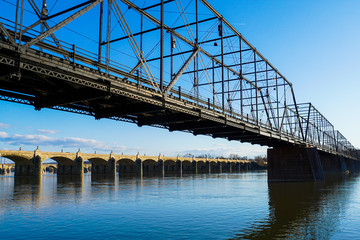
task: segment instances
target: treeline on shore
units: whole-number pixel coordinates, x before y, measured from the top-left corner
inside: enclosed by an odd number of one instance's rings
[[[190,153],[187,153],[182,156],[185,157],[190,158],[194,156],[196,158],[201,158],[218,159],[222,159],[241,160],[248,160],[250,163],[249,169],[257,170],[258,169],[266,169],[267,167],[267,158],[266,156],[262,156],[260,155],[252,157],[246,156],[241,156],[237,154],[231,154],[227,157],[226,157],[222,155],[218,156],[213,154],[206,154],[194,155]]]

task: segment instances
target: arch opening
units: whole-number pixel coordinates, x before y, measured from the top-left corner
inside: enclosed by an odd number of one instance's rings
[[[44,162],[46,161],[47,163],[49,159],[50,159],[54,160],[57,164],[66,165],[74,165],[75,163],[73,159],[68,158],[61,156],[52,156],[54,157],[50,157],[50,158],[45,160]]]
[[[130,159],[125,158],[123,159],[119,159],[116,163],[117,172],[122,173],[120,174],[129,173],[136,173],[137,171],[138,170],[134,161]]]
[[[15,162],[10,159],[3,157],[1,157],[0,162],[0,174],[10,174],[10,173],[15,171]]]
[[[94,165],[105,165],[109,162],[108,161],[102,158],[87,158],[89,159],[85,159],[90,162]]]

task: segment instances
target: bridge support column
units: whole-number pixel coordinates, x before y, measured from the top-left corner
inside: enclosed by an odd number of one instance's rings
[[[72,175],[83,175],[84,171],[84,162],[82,158],[81,157],[77,157],[75,160],[75,166],[73,166],[72,171]]]
[[[206,161],[206,170],[210,175],[211,173],[211,165],[210,161]]]
[[[101,164],[92,163],[92,171],[91,169],[92,175],[116,175],[116,163],[115,159],[111,158],[105,164],[101,163]]]
[[[135,162],[135,170],[138,175],[142,177],[143,175],[143,163],[141,159],[137,159]]]
[[[196,174],[198,174],[198,168],[197,163],[194,159],[192,162],[192,172]]]
[[[180,175],[182,175],[183,171],[182,166],[182,161],[181,160],[177,160],[176,163],[177,169]]]
[[[267,153],[268,159],[268,181],[272,182],[299,181],[315,181],[324,180],[324,176],[322,168],[318,151],[316,148],[288,147],[276,147],[278,148],[268,149]]]
[[[338,156],[341,168],[342,173],[343,172],[347,171],[347,168],[344,157],[342,156]]]
[[[93,163],[92,162],[91,171],[92,169],[91,173],[92,175],[105,174],[106,170],[106,165],[95,164]]]
[[[106,169],[105,173],[111,175],[116,175],[116,160],[114,158],[110,158],[112,159],[109,159],[107,165],[106,164]]]
[[[331,154],[326,153],[322,153],[321,155],[320,153],[320,158],[322,166],[324,173],[328,173],[345,172],[347,169],[343,157]]]
[[[64,164],[58,163],[57,174],[58,176],[67,175],[74,175],[79,176],[83,175],[84,171],[84,162],[82,158],[80,157],[79,157],[75,159],[73,164]]]
[[[227,165],[227,171],[230,173],[232,173],[232,167],[233,167],[231,162],[228,162]]]
[[[30,172],[29,170],[31,166],[32,165],[19,164],[15,163],[15,176],[29,176],[29,172]]]
[[[29,175],[36,176],[42,176],[43,172],[42,163],[41,158],[39,156],[35,156],[35,157],[31,159],[32,164],[33,164],[30,169],[31,174]]]
[[[217,165],[217,167],[218,173],[222,173],[222,162],[218,162]]]
[[[359,170],[359,167],[357,165],[357,161],[347,158],[344,158],[344,161],[346,165],[348,171],[353,172],[355,172]]]
[[[159,159],[157,163],[158,164],[157,169],[158,167],[158,171],[161,176],[164,176],[165,172],[164,167],[164,161],[160,159]]]
[[[36,156],[32,158],[29,163],[15,163],[15,176],[42,176],[43,172],[42,162],[40,157],[38,156]]]
[[[75,165],[65,165],[60,163],[59,162],[58,167],[57,175],[73,175],[72,172],[73,166]]]
[[[241,163],[240,162],[236,162],[235,167],[236,171],[240,172],[241,170]]]

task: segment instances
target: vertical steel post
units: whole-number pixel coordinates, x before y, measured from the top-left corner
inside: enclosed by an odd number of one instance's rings
[[[308,131],[310,119],[311,105],[309,102],[309,106],[307,120],[307,124],[305,134],[304,140],[307,141]]]
[[[239,39],[240,61],[240,102],[241,116],[243,116],[244,115],[243,110],[243,82],[242,75],[243,77],[242,68],[242,40],[240,37]]]
[[[225,111],[225,97],[224,93],[225,93],[224,74],[224,53],[223,36],[223,23],[221,19],[220,18],[219,32],[221,39],[221,61],[222,79],[222,109],[224,113]]]
[[[17,32],[18,18],[19,0],[17,0],[16,7],[16,11],[15,22],[14,37],[15,42],[16,42],[17,36]]]
[[[163,95],[163,77],[164,77],[163,73],[164,69],[163,70],[164,58],[164,0],[161,0],[161,26],[160,43],[160,90]]]
[[[231,98],[230,93],[230,79],[229,68],[227,71],[227,85],[228,85],[227,87],[228,97],[227,101],[229,108],[231,114],[232,112]]]
[[[276,95],[277,111],[277,119],[278,129],[280,132],[280,120],[279,105],[279,99],[278,84],[278,79],[277,72],[275,72],[276,88]]]
[[[215,86],[215,67],[214,60],[212,60],[212,85],[213,91],[212,89],[213,95],[213,109],[215,106],[215,93],[216,95]]]
[[[170,79],[174,78],[173,77],[173,53],[174,43],[175,45],[172,33],[170,35],[171,39],[170,37]]]
[[[101,2],[100,7],[100,11],[99,28],[99,36],[98,53],[98,63],[101,63],[102,51],[101,42],[102,44],[102,34],[103,18],[103,2]],[[100,67],[98,69],[100,72]]]
[[[255,79],[255,88],[256,86],[255,96],[256,100],[255,98],[256,110],[256,120],[257,124],[259,122],[258,115],[258,93],[259,89],[258,91],[257,80],[257,69],[256,58],[256,54],[255,50],[253,51],[254,57],[254,69],[255,77],[254,75]]]
[[[20,48],[21,44],[22,34],[23,23],[23,19],[24,5],[24,0],[22,0],[21,7],[21,13],[20,20],[20,24],[19,31],[20,29],[19,37],[19,41],[18,45]]]
[[[199,100],[199,74],[198,70],[199,60],[199,54],[198,54],[195,56],[196,70],[196,89],[197,95],[196,93],[197,102],[198,104]],[[199,41],[198,36],[199,38],[198,29],[199,31],[198,24],[198,0],[195,0],[196,10],[196,33],[195,46],[198,47],[198,43]]]
[[[108,8],[107,25],[107,38],[106,55],[106,68],[107,66],[106,72],[109,73],[110,55],[110,44],[111,26],[111,16],[112,0],[108,0]]]
[[[143,16],[141,13],[141,22],[140,26],[141,24],[140,29],[141,27],[140,33],[141,31],[140,38],[140,49],[141,53],[139,54],[143,54]],[[141,64],[140,69],[140,76],[142,76],[142,70],[143,66]]]

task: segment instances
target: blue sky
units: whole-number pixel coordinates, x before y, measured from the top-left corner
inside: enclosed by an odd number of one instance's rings
[[[252,1],[232,0],[222,1],[208,0],[212,5],[293,84],[298,103],[310,102],[356,147],[360,147],[360,130],[357,123],[360,116],[358,94],[360,87],[358,70],[360,63],[358,56],[360,55],[360,13],[360,1],[353,0],[341,1],[280,1]],[[91,117],[45,109],[36,112],[33,107],[0,101],[0,149],[17,149],[21,146],[25,150],[33,150],[38,146],[45,151],[76,151],[79,147],[84,152],[100,151],[105,152],[112,150],[117,153],[156,155],[160,153],[170,156],[188,153],[198,154],[207,153],[218,155],[227,155],[234,153],[245,156],[265,155],[266,147],[219,139],[203,136],[193,136],[187,133],[171,132],[161,129],[146,127],[138,127],[133,124],[104,119],[96,120]],[[0,0],[0,6],[5,3]]]

